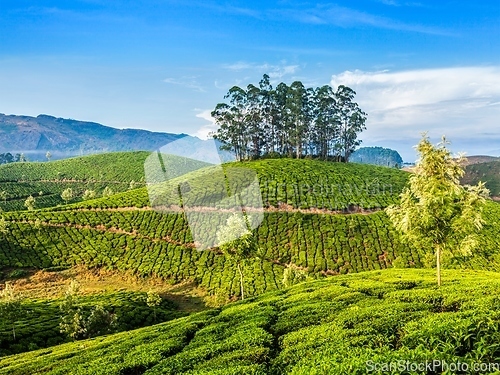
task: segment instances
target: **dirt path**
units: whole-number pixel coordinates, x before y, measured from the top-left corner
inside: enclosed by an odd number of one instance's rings
[[[320,208],[294,208],[293,206],[286,204],[281,204],[277,207],[266,207],[262,209],[256,208],[246,208],[244,212],[277,212],[298,213],[313,214],[336,215],[365,214],[371,214],[383,210],[383,208],[373,208],[365,209],[359,206],[352,205],[344,210],[332,210]],[[66,211],[86,212],[85,211],[99,212],[103,211],[108,212],[145,211],[155,211],[163,213],[181,213],[185,211],[183,208],[179,206],[159,206],[154,209],[148,206],[146,207],[128,207],[106,208],[78,208]],[[240,209],[224,209],[212,207],[188,207],[186,211],[193,212],[240,212]],[[52,211],[55,212],[64,212],[65,210],[61,211]]]

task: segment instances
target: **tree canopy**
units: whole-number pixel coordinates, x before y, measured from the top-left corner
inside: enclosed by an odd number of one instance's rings
[[[346,86],[340,85],[335,92],[330,85],[314,88],[307,88],[298,80],[289,85],[280,82],[275,88],[271,85],[269,76],[265,74],[257,86],[249,84],[246,89],[234,85],[224,97],[227,101],[216,105],[211,114],[219,128],[211,135],[223,144],[220,149],[230,150],[235,153],[238,160],[253,159],[265,156],[285,156],[298,158],[310,156],[347,162],[351,154],[361,142],[357,135],[366,128],[365,124],[367,114],[360,109],[358,104],[354,101],[355,91]]]
[[[451,153],[446,147],[447,143],[445,137],[437,147],[432,146],[426,134],[416,147],[420,157],[407,186],[401,194],[401,202],[399,206],[391,206],[386,209],[387,214],[395,226],[403,235],[403,239],[409,242],[434,251],[436,256],[437,276],[438,285],[441,285],[441,255],[445,251],[451,254],[457,251],[465,255],[470,254],[477,246],[477,233],[483,226],[482,212],[485,200],[488,195],[488,191],[481,182],[476,186],[462,186],[459,179],[465,174],[460,164],[464,158],[457,160],[452,157]]]

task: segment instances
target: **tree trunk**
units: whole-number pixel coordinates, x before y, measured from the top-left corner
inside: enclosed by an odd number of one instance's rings
[[[240,275],[240,285],[241,299],[244,300],[244,296],[243,273],[240,264],[238,263],[237,265],[238,271]]]
[[[436,252],[436,257],[437,275],[437,280],[438,286],[441,286],[441,251],[439,246],[438,245]]]
[[[16,340],[15,329],[15,325],[14,323],[12,327],[13,331],[13,339]]]

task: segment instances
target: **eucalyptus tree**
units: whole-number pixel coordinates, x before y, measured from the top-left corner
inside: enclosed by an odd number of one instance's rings
[[[264,128],[262,124],[262,112],[260,104],[260,89],[252,84],[249,84],[245,94],[246,103],[245,120],[246,127],[245,132],[250,136],[249,153],[252,158],[257,158],[261,155],[261,151],[263,147],[265,138],[264,132]]]
[[[292,157],[292,151],[295,151],[295,157],[300,158],[303,152],[304,140],[306,139],[309,128],[310,119],[309,110],[309,98],[308,91],[300,81],[294,81],[288,89],[286,106],[288,125],[288,136],[291,142],[292,147],[289,150],[289,156]]]
[[[35,198],[31,195],[25,200],[24,205],[28,210],[34,210],[35,208],[36,203]]]
[[[354,152],[356,146],[360,145],[361,141],[357,139],[358,133],[359,133],[366,129],[365,123],[367,114],[360,109],[358,104],[353,99],[357,92],[346,86],[340,85],[335,93],[338,110],[338,117],[340,128],[339,140],[337,146],[343,161],[348,162],[351,153]]]
[[[211,114],[219,128],[217,132],[213,134],[214,138],[226,144],[223,148],[233,150],[238,160],[242,160],[248,157],[249,132],[247,132],[245,120],[247,119],[246,115],[247,111],[246,105],[247,99],[246,91],[238,86],[233,86],[229,91],[224,98],[229,100],[229,104],[223,103],[219,103]]]
[[[246,222],[246,218],[234,214],[227,219],[226,225],[222,226],[217,232],[217,239],[219,244],[219,248],[227,258],[232,259],[236,264],[240,279],[240,291],[241,299],[244,300],[244,271],[243,271],[245,260],[256,255],[256,244],[251,232],[248,228],[248,223]]]
[[[233,150],[238,160],[259,158],[263,155],[286,155],[290,157],[300,158],[306,155],[315,155],[325,159],[333,155],[347,162],[351,153],[360,142],[357,138],[359,133],[365,129],[366,115],[353,100],[356,93],[346,86],[339,86],[335,93],[329,85],[314,89],[305,87],[301,81],[295,81],[289,86],[283,82],[272,88],[269,75],[264,75],[258,86],[250,84],[244,89],[234,85],[223,98],[228,100],[217,105],[211,114],[219,128],[211,136],[222,142],[221,149]]]
[[[289,89],[288,84],[281,82],[283,83],[278,84],[276,88],[273,93],[274,101],[275,104],[278,109],[274,118],[275,123],[276,139],[276,149],[278,153],[282,155],[286,154],[291,146],[289,143],[288,132],[288,127],[289,121],[286,120],[288,116],[286,102],[287,104],[287,96]]]
[[[315,119],[313,128],[311,141],[314,146],[317,155],[321,158],[325,159],[332,154],[334,148],[335,142],[339,137],[340,129],[340,124],[336,99],[335,94],[331,86],[325,84],[324,86],[317,88],[314,93],[314,113]]]
[[[17,292],[10,282],[6,282],[4,288],[0,293],[0,318],[10,324],[12,328],[13,339],[16,340],[16,334],[15,327],[18,320],[22,317],[25,312],[22,304],[23,300],[21,295]]]
[[[264,137],[263,142],[263,154],[269,154],[274,153],[276,149],[276,125],[278,113],[278,109],[276,104],[275,91],[271,84],[269,75],[265,74],[259,83],[259,108],[261,113],[262,129]]]
[[[9,196],[8,192],[4,190],[3,190],[1,191],[0,192],[0,200],[2,200],[4,204],[5,204]]]

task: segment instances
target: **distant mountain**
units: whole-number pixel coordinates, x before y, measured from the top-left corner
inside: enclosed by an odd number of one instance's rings
[[[500,157],[491,156],[483,155],[475,155],[471,156],[466,156],[466,161],[461,165],[465,166],[477,164],[493,162],[494,161],[500,161]]]
[[[473,164],[468,165],[465,169],[465,174],[462,179],[462,183],[475,185],[480,181],[485,182],[486,186],[490,191],[490,195],[496,198],[500,198],[500,161],[497,157],[496,161],[485,162]]]
[[[362,147],[355,151],[351,156],[349,160],[356,163],[370,164],[391,167],[396,167],[400,168],[403,163],[403,159],[397,151],[391,149],[379,147]]]
[[[8,115],[0,114],[0,153],[24,153],[31,160],[43,160],[48,150],[55,159],[78,155],[115,151],[144,150],[156,150],[168,143],[186,136],[185,134],[177,134],[154,132],[137,129],[118,129],[102,125],[97,123],[58,118],[46,115],[40,115],[36,117]]]

